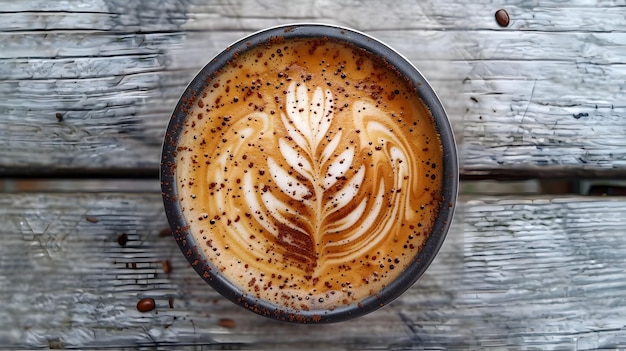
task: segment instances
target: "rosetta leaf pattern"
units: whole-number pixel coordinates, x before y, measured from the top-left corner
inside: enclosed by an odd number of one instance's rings
[[[276,142],[281,156],[268,156],[266,165],[274,186],[271,191],[260,192],[260,196],[251,197],[250,206],[258,223],[273,236],[282,249],[284,255],[295,261],[304,270],[312,272],[321,260],[337,260],[352,256],[362,249],[376,246],[402,210],[403,196],[389,191],[389,187],[400,188],[408,163],[407,153],[401,141],[380,121],[353,113],[354,126],[362,130],[360,142],[353,145],[342,143],[345,134],[341,128],[335,128],[330,132],[335,116],[332,91],[316,87],[311,94],[305,83],[291,83],[287,91],[285,109],[279,120],[287,133]],[[361,193],[366,176],[366,166],[355,161],[369,140],[385,140],[386,146],[377,160],[385,165],[368,173],[367,177],[373,177],[368,195]],[[385,114],[372,105],[351,107],[372,111],[378,116]],[[254,192],[253,180],[248,173],[245,188],[246,192]],[[393,184],[386,183],[384,173],[393,173]]]

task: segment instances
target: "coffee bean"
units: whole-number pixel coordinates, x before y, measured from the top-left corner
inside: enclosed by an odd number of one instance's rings
[[[509,15],[507,11],[503,9],[499,9],[495,14],[495,18],[498,24],[502,27],[506,27],[510,24],[510,19]]]
[[[231,319],[227,318],[223,318],[218,321],[218,325],[225,328],[233,328],[236,326],[235,322]]]
[[[117,241],[119,245],[123,247],[126,246],[126,245],[128,241],[128,236],[126,233],[122,233],[122,234],[118,236]]]
[[[169,274],[171,271],[171,266],[169,260],[163,260],[165,261],[161,261],[163,270],[166,274]]]
[[[91,216],[87,216],[86,219],[88,222],[93,223],[98,223],[99,221],[99,219],[95,217]]]
[[[151,311],[156,307],[155,300],[151,298],[144,298],[139,301],[138,302],[136,307],[139,312],[147,312]]]
[[[171,228],[167,227],[160,231],[158,235],[160,237],[166,237],[172,235],[172,231]]]

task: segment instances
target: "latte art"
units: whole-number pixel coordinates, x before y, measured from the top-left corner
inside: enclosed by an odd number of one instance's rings
[[[432,227],[440,203],[442,150],[430,114],[411,87],[394,71],[368,54],[341,43],[307,39],[268,44],[235,57],[230,66],[217,74],[191,111],[179,146],[177,175],[181,206],[191,231],[215,267],[246,294],[296,310],[332,309],[337,306],[355,303],[378,291],[399,275],[420,250]]]

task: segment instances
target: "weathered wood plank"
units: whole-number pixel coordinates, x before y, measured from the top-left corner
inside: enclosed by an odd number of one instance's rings
[[[420,281],[402,297],[380,311],[339,325],[305,326],[284,324],[259,317],[234,305],[211,290],[187,263],[172,238],[158,236],[166,224],[159,195],[154,193],[125,194],[117,193],[71,194],[0,194],[0,299],[3,303],[0,314],[0,346],[11,348],[114,348],[216,345],[261,348],[281,342],[285,348],[308,344],[311,349],[420,348],[520,348],[524,347],[582,349],[617,348],[626,346],[626,305],[626,261],[622,258],[626,245],[626,202],[625,198],[565,197],[463,197],[453,227],[438,257]],[[153,297],[158,305],[155,311],[140,314],[134,306],[141,297]],[[117,239],[125,232],[129,240],[125,247],[120,246]],[[162,263],[169,260],[171,273],[164,272]],[[220,319],[231,319],[235,325],[230,329]]]
[[[143,29],[161,26],[165,23],[184,23],[184,30],[215,30],[234,29],[255,30],[286,22],[322,21],[368,30],[439,29],[443,26],[453,30],[498,29],[492,16],[498,8],[506,8],[512,17],[510,29],[524,31],[556,31],[613,32],[626,30],[623,9],[626,4],[623,0],[598,0],[554,1],[539,4],[521,0],[511,0],[498,3],[484,2],[460,2],[451,0],[410,2],[402,1],[384,3],[374,0],[327,2],[295,2],[287,6],[280,2],[271,2],[255,0],[242,2],[222,1],[205,2],[196,0],[129,3],[117,0],[103,2],[83,1],[62,2],[46,0],[15,1],[5,0],[0,2],[7,21],[0,26],[2,30],[23,31],[27,28],[40,30],[77,29],[120,30],[114,24],[119,21],[127,26],[133,24]],[[76,18],[77,14],[90,14],[94,16],[88,21],[82,16]],[[118,19],[111,22],[107,17]],[[61,21],[57,14],[63,14]]]
[[[0,143],[0,172],[6,175],[41,174],[156,174],[162,138],[169,114],[186,84],[211,57],[238,38],[265,27],[296,21],[326,22],[354,27],[385,41],[415,63],[436,89],[449,113],[461,150],[462,175],[474,177],[513,176],[593,176],[620,177],[626,175],[626,85],[626,21],[623,0],[528,3],[524,1],[456,3],[452,1],[394,2],[361,1],[317,2],[295,1],[285,9],[282,2],[252,2],[142,1],[64,2],[40,1],[0,1]],[[508,9],[513,21],[508,28],[499,28],[492,15],[499,6]],[[355,5],[354,12],[340,9]],[[57,122],[57,112],[64,121]]]

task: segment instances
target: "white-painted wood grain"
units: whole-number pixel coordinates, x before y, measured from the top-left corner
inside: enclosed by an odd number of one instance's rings
[[[626,65],[626,20],[623,0],[590,0],[533,2],[523,1],[395,1],[390,3],[370,0],[314,1],[291,1],[287,7],[282,1],[125,1],[117,0],[89,1],[0,1],[0,157],[0,172],[7,174],[156,174],[162,137],[169,115],[186,84],[207,61],[233,41],[262,28],[292,22],[322,22],[353,27],[383,40],[411,60],[432,83],[447,109],[459,142],[463,175],[479,177],[520,176],[623,176],[626,172]],[[512,24],[506,28],[497,27],[493,14],[499,7],[509,10]],[[56,113],[63,114],[63,122],[57,122]]]
[[[269,320],[237,307],[211,290],[193,271],[171,237],[160,237],[159,233],[166,225],[159,194],[150,193],[128,194],[115,193],[74,194],[0,194],[0,302],[0,345],[7,349],[60,347],[121,349],[135,347],[166,347],[193,349],[200,347],[275,348],[278,342],[285,349],[472,349],[499,348],[582,349],[618,349],[626,346],[626,261],[623,257],[626,247],[626,201],[622,198],[556,197],[463,197],[451,231],[438,257],[418,283],[399,299],[383,309],[361,318],[336,325],[313,326],[291,325]],[[158,305],[155,311],[140,314],[134,306],[141,297],[153,297]],[[130,237],[126,247],[121,247],[116,240],[124,232]],[[169,275],[163,271],[162,260],[169,260],[172,269]],[[223,327],[219,321],[225,318],[234,321],[234,328]],[[87,215],[97,219],[96,224],[86,220]]]

